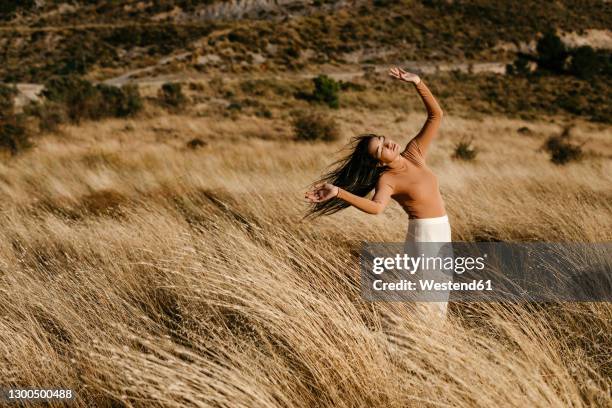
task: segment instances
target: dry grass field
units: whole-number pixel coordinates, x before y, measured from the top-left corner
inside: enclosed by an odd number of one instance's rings
[[[612,308],[609,303],[570,303],[539,305],[483,304],[452,304],[446,326],[427,326],[413,318],[403,303],[365,303],[359,292],[359,252],[361,241],[401,242],[405,235],[408,218],[395,202],[377,217],[351,209],[316,221],[300,221],[307,207],[302,195],[353,135],[374,131],[407,143],[424,122],[424,110],[344,108],[333,114],[341,125],[341,140],[330,143],[293,142],[289,125],[275,114],[271,119],[244,115],[230,117],[167,113],[153,106],[131,120],[112,119],[64,126],[60,132],[39,137],[35,147],[13,158],[0,161],[0,371],[3,386],[69,387],[77,393],[73,406],[184,407],[568,407],[609,406],[612,381]],[[612,240],[612,128],[574,120],[573,137],[585,143],[585,160],[556,167],[539,148],[549,135],[561,133],[563,118],[545,118],[531,122],[497,116],[477,118],[447,114],[429,161],[439,178],[455,241],[491,240],[600,242]],[[454,143],[470,135],[480,151],[474,163],[451,160]],[[207,145],[190,150],[185,144],[197,136]],[[533,131],[528,135],[516,133],[524,125]]]

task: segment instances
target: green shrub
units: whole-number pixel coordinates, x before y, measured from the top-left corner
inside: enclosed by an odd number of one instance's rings
[[[133,115],[142,109],[142,100],[136,85],[126,85],[120,88],[103,84],[94,85],[89,81],[74,75],[52,77],[45,84],[43,95],[50,103],[64,104],[66,114],[70,121],[77,123],[85,119],[99,119],[107,117],[124,117]]]
[[[463,137],[454,147],[454,152],[452,156],[455,160],[456,159],[467,161],[471,161],[475,159],[477,155],[478,150],[471,145],[472,139],[465,141]]]
[[[182,108],[186,103],[187,99],[182,90],[182,84],[178,83],[164,83],[161,88],[158,94],[158,98],[161,104],[167,108],[176,109]]]
[[[517,133],[518,133],[522,135],[532,135],[533,133],[533,131],[529,128],[525,126],[523,126],[517,129]]]
[[[16,88],[0,84],[0,150],[7,150],[13,155],[17,154],[18,152],[31,146],[28,133],[25,126],[23,113],[18,115],[14,113],[14,97],[17,93]]]
[[[306,141],[333,141],[339,139],[339,129],[334,119],[320,113],[312,112],[308,112],[304,113],[300,112],[294,116],[292,123],[294,131],[295,140]]]
[[[612,53],[608,50],[595,50],[591,47],[587,45],[574,48],[569,48],[565,46],[561,39],[557,36],[553,30],[549,30],[537,41],[537,55],[533,56],[519,52],[513,64],[506,65],[506,73],[513,75],[520,75],[524,76],[530,74],[528,67],[528,61],[535,61],[539,72],[543,70],[556,74],[569,74],[582,79],[591,79],[600,74],[607,76],[612,75]]]
[[[36,4],[35,0],[2,0],[0,3],[0,20],[8,20],[13,17],[14,13],[17,11],[26,11],[34,7]]]
[[[560,135],[554,135],[549,137],[542,148],[550,154],[550,160],[557,165],[563,165],[571,161],[577,161],[582,159],[583,155],[582,146],[584,143],[579,145],[570,141],[571,137],[570,132],[571,127],[565,127]]]
[[[0,117],[13,115],[14,109],[14,98],[18,92],[15,86],[8,86],[0,83]]]
[[[580,78],[585,79],[591,78],[601,70],[600,60],[596,52],[589,46],[582,46],[570,51],[571,58],[569,69],[570,73]]]
[[[549,30],[538,40],[536,48],[538,53],[537,60],[538,64],[538,68],[541,68],[549,70],[555,73],[561,73],[563,72],[568,53],[565,46],[559,37],[551,30]]]
[[[325,103],[330,107],[335,109],[339,108],[339,97],[338,93],[340,89],[340,84],[336,81],[326,75],[320,75],[313,79],[315,89],[312,96],[315,101]]]
[[[137,84],[127,84],[122,87],[122,89],[124,96],[122,107],[120,111],[119,111],[122,116],[132,116],[143,109],[143,101],[141,97],[139,89]]]
[[[92,83],[78,76],[69,75],[67,76],[58,76],[50,78],[45,84],[45,89],[42,93],[48,101],[62,103],[65,105],[68,118],[73,122],[78,123],[84,119],[97,119],[100,117],[99,112],[99,108],[101,104],[100,95]]]
[[[95,86],[101,94],[102,105],[100,109],[105,116],[124,117],[132,116],[141,110],[143,106],[138,87],[136,84],[127,84],[120,88],[102,84]]]
[[[29,104],[24,108],[24,112],[28,115],[38,118],[38,125],[40,130],[46,132],[55,132],[59,127],[59,125],[67,121],[67,115],[65,105],[61,103],[50,101],[43,103],[34,102]]]
[[[32,145],[29,138],[29,135],[24,124],[24,119],[23,115],[7,115],[0,118],[0,149],[9,151],[13,155],[15,155],[24,149],[31,147]]]
[[[63,76],[68,75],[85,75],[93,67],[97,64],[104,66],[108,66],[110,61],[116,60],[117,55],[114,49],[103,42],[95,32],[84,32],[82,33],[74,33],[65,40],[66,48],[59,60],[53,67],[54,74]]]
[[[55,76],[50,78],[45,82],[42,94],[47,100],[57,102],[66,102],[74,95],[85,89],[90,89],[94,87],[90,82],[76,75],[68,75],[64,76]]]
[[[208,144],[206,142],[199,138],[195,138],[187,142],[187,147],[194,150],[205,146]]]

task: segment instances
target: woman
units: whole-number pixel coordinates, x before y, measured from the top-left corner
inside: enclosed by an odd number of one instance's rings
[[[451,242],[451,228],[440,192],[437,178],[428,166],[426,162],[432,141],[436,138],[443,116],[442,110],[428,88],[418,75],[407,72],[398,67],[389,69],[389,74],[392,78],[413,84],[424,103],[428,114],[427,119],[418,133],[402,151],[398,142],[381,135],[363,134],[352,138],[352,153],[335,163],[333,169],[317,182],[313,189],[305,194],[305,198],[313,205],[309,209],[306,217],[332,214],[351,205],[369,214],[378,214],[382,212],[391,198],[397,201],[409,216],[408,228],[406,242]],[[435,304],[442,316],[446,316],[446,301]],[[364,198],[373,188],[374,192],[372,199]]]

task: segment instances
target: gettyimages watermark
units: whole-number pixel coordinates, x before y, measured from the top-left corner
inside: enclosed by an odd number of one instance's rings
[[[592,243],[543,243],[471,242],[407,242],[403,243],[364,243],[360,258],[362,296],[368,301],[397,301],[438,302],[457,301],[480,302],[514,301],[537,302],[577,301],[594,302],[612,302],[612,242]]]

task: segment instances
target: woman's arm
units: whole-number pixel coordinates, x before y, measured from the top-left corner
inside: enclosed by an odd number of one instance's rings
[[[422,153],[424,157],[427,155],[428,148],[432,141],[437,135],[440,127],[443,115],[443,111],[429,89],[423,81],[420,78],[417,82],[413,82],[417,91],[424,103],[427,110],[427,119],[419,132],[413,139],[417,140]]]
[[[389,75],[405,82],[412,82],[424,103],[427,110],[427,120],[415,137],[412,138],[408,144],[416,138],[424,159],[432,140],[436,137],[443,116],[443,112],[440,106],[428,88],[418,75],[405,71],[398,67],[390,68]]]
[[[380,179],[376,187],[374,196],[371,200],[363,197],[358,196],[341,188],[338,188],[338,193],[335,197],[342,199],[360,210],[369,214],[380,214],[384,209],[386,207],[393,192],[393,187]]]

